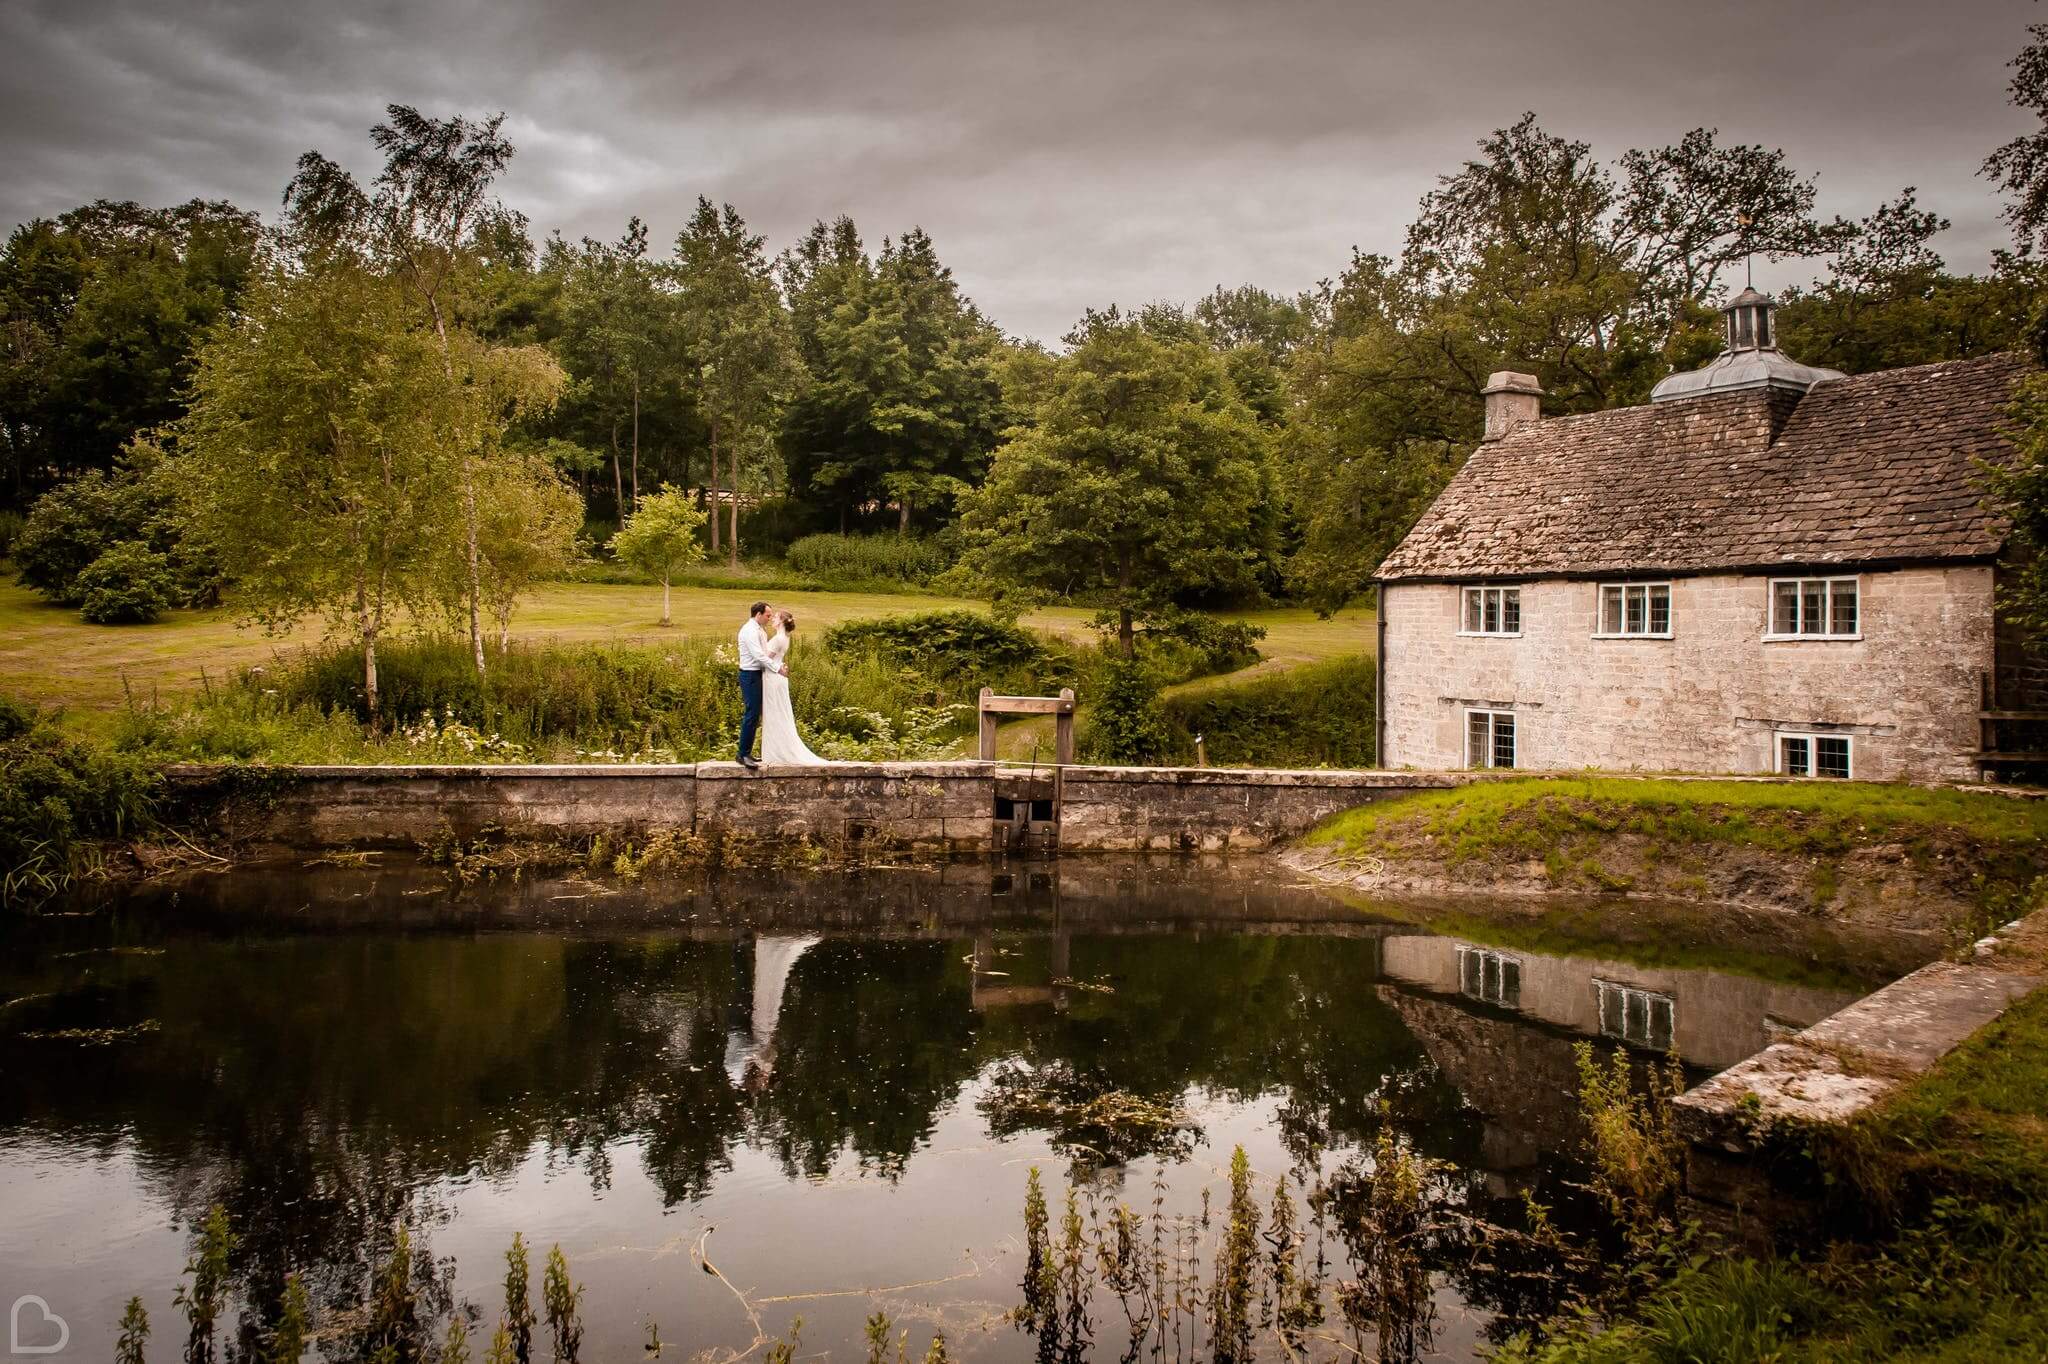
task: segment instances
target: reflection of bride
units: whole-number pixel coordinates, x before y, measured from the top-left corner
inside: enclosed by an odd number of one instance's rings
[[[771,667],[763,672],[763,702],[761,760],[763,764],[806,765],[825,765],[827,761],[811,752],[799,737],[794,718],[789,678]],[[796,623],[792,612],[785,610],[780,613],[780,629],[765,647],[773,664],[782,664],[788,653]]]

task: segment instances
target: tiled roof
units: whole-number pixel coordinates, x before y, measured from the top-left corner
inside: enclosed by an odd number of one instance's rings
[[[1983,505],[1979,460],[2010,453],[2002,433],[2013,385],[2029,368],[2016,356],[2000,355],[1829,380],[1803,396],[1758,389],[1533,422],[1480,447],[1379,569],[1382,580],[1706,571],[1804,565],[1987,558],[1999,552],[2007,527]]]

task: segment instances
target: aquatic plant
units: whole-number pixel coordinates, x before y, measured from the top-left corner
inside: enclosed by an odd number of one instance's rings
[[[116,1344],[115,1364],[145,1364],[145,1352],[150,1330],[147,1312],[139,1295],[129,1299],[120,1322],[120,1332]]]
[[[1675,1130],[1671,1101],[1686,1089],[1683,1072],[1675,1055],[1648,1069],[1647,1085],[1636,1088],[1630,1054],[1617,1050],[1603,1066],[1590,1043],[1579,1042],[1574,1047],[1581,1110],[1589,1128],[1589,1150],[1593,1163],[1593,1187],[1614,1217],[1645,1250],[1674,1208],[1683,1170],[1684,1143]]]
[[[572,1282],[566,1259],[559,1244],[552,1245],[546,1263],[543,1282],[543,1297],[546,1315],[553,1339],[553,1356],[556,1364],[577,1364],[583,1331],[578,1315],[579,1303],[584,1289]]]
[[[1093,1281],[1088,1269],[1088,1244],[1074,1189],[1071,1184],[1067,1190],[1062,1219],[1062,1234],[1059,1250],[1059,1287],[1065,1301],[1062,1323],[1061,1364],[1085,1364],[1088,1345],[1092,1342],[1093,1324],[1087,1310]]]
[[[227,1302],[231,1257],[238,1240],[231,1231],[225,1208],[217,1203],[210,1206],[202,1224],[196,1248],[185,1268],[191,1283],[178,1289],[173,1300],[186,1312],[189,1328],[185,1357],[187,1364],[211,1364],[215,1357],[214,1328]]]
[[[504,1281],[504,1315],[499,1333],[508,1336],[512,1360],[519,1364],[529,1364],[532,1332],[535,1321],[529,1295],[530,1269],[527,1251],[521,1234],[516,1231],[505,1256],[507,1267]]]
[[[1251,1169],[1242,1146],[1234,1148],[1229,1171],[1230,1190],[1225,1216],[1225,1228],[1217,1254],[1211,1295],[1211,1336],[1216,1364],[1245,1364],[1253,1358],[1254,1301],[1257,1295],[1259,1268],[1257,1251],[1260,1214],[1251,1192]]]
[[[312,1334],[311,1307],[301,1274],[291,1273],[286,1276],[277,1322],[270,1332],[266,1353],[267,1364],[299,1364]]]

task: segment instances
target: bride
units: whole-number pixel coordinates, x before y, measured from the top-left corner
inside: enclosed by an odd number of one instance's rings
[[[828,761],[812,753],[799,737],[793,712],[789,677],[772,669],[764,670],[761,757],[763,765],[826,765]],[[784,663],[797,625],[793,613],[786,609],[779,612],[779,629],[766,645],[767,656],[776,664]]]

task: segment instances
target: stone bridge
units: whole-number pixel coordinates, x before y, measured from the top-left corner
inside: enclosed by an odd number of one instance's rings
[[[496,828],[516,837],[636,836],[654,829],[735,832],[770,838],[804,838],[831,848],[857,852],[863,845],[919,852],[977,853],[1028,847],[1074,850],[1261,850],[1297,836],[1331,813],[1394,795],[1465,784],[1477,773],[1014,766],[986,762],[848,763],[819,768],[771,767],[751,772],[730,761],[691,765],[315,766],[266,768],[175,767],[169,777],[180,799],[195,808],[235,796],[255,840],[291,848],[410,846],[445,826],[460,838]]]

